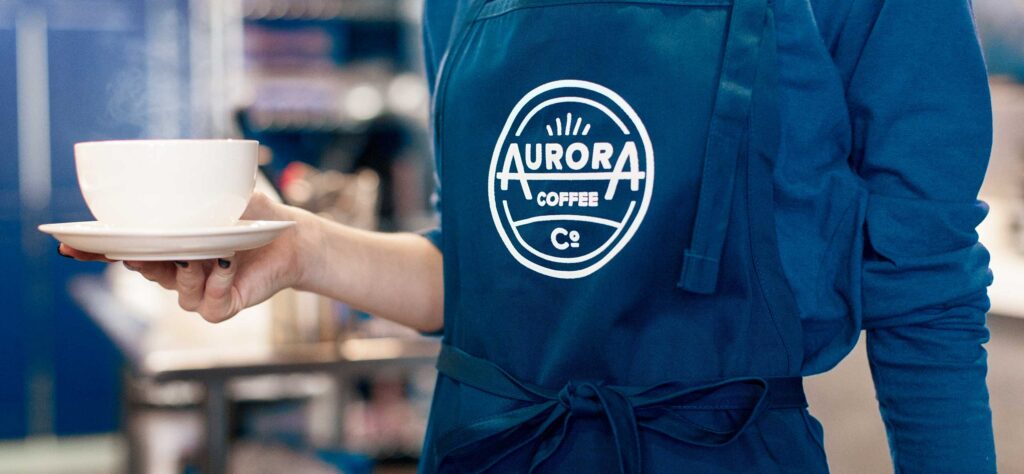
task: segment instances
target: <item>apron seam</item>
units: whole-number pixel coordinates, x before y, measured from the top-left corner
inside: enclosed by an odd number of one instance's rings
[[[809,418],[810,416],[809,411],[804,408],[801,412],[801,418],[803,419],[805,428],[808,433],[814,440],[816,444],[824,453],[825,447],[822,441],[818,439],[818,437],[814,435],[814,430]]]
[[[802,328],[802,323],[794,292],[781,267],[781,258],[779,254],[777,229],[774,225],[776,215],[774,181],[773,181],[775,166],[774,160],[767,169],[770,182],[768,188],[771,198],[767,201],[771,206],[771,225],[766,228],[755,232],[756,222],[752,217],[756,211],[752,206],[755,182],[751,178],[755,165],[755,160],[760,158],[759,148],[751,146],[754,139],[755,115],[761,108],[756,100],[752,99],[752,105],[748,118],[747,134],[745,138],[747,142],[745,173],[744,197],[746,210],[748,248],[750,252],[755,283],[777,337],[785,351],[787,372],[800,375],[802,363],[798,364],[792,354],[793,350],[782,331],[776,303],[771,300],[766,292],[765,277],[766,269],[776,265],[782,277],[778,283],[782,288],[796,319],[795,325]],[[775,48],[777,53],[778,44],[775,35],[775,22],[773,8],[767,8],[763,28],[774,31],[761,41],[768,41],[761,48]],[[755,234],[759,232],[768,232],[772,239],[772,245],[766,251],[772,254],[766,258],[755,246]],[[762,80],[756,80],[754,94],[771,92],[775,88],[766,86]],[[776,100],[771,102],[774,106],[759,113],[778,114],[778,94],[774,93]],[[769,54],[762,50],[761,55]],[[781,128],[775,132],[781,134]],[[769,0],[770,7],[774,0]],[[761,88],[755,88],[759,83]],[[777,58],[775,64],[777,71]]]
[[[753,272],[755,276],[754,280],[757,286],[758,292],[765,305],[766,311],[771,321],[776,335],[784,349],[786,360],[787,371],[799,373],[799,367],[796,367],[791,354],[791,349],[779,326],[779,322],[774,305],[765,293],[765,287],[762,281],[764,277],[761,267],[766,264],[762,259],[754,244],[754,230],[755,224],[751,217],[752,213],[751,204],[751,190],[752,182],[751,177],[752,155],[756,153],[749,145],[752,137],[749,133],[753,124],[753,109],[748,119],[749,123],[748,132],[744,138],[747,142],[747,149],[744,154],[747,161],[745,174],[746,185],[743,193],[747,212],[746,218],[747,224],[747,243],[751,256]],[[786,286],[788,296],[792,298],[792,291],[787,282],[783,282]],[[773,191],[772,208],[772,222],[774,222],[775,211],[774,206],[774,193]],[[777,240],[772,250],[778,253]],[[774,235],[776,230],[772,228],[768,230]],[[799,324],[799,313],[791,316],[797,318]]]

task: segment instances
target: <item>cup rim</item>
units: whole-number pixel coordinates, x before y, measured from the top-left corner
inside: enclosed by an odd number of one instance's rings
[[[75,148],[83,147],[110,146],[121,147],[119,146],[158,145],[187,144],[225,144],[258,145],[258,140],[225,138],[227,139],[126,139],[104,140],[79,142],[74,144]]]

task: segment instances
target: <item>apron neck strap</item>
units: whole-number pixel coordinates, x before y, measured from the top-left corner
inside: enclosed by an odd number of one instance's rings
[[[759,56],[767,11],[767,0],[735,0],[731,10],[721,73],[708,133],[697,209],[690,246],[686,251],[680,277],[677,286],[692,293],[711,294],[716,290],[721,257],[729,221],[739,154],[747,148],[741,145],[746,140],[751,100],[759,62]]]

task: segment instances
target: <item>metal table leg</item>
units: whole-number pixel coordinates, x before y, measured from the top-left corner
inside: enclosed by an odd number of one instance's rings
[[[203,465],[203,474],[226,474],[227,470],[229,442],[228,437],[228,405],[224,380],[217,379],[205,381],[206,391],[205,409],[206,449]]]
[[[138,422],[139,406],[142,402],[136,395],[135,382],[130,370],[123,367],[121,379],[121,423],[126,445],[126,451],[124,460],[126,473],[133,474],[142,473],[144,464],[142,436],[141,429]]]
[[[346,446],[345,431],[345,415],[346,409],[352,401],[351,390],[351,378],[349,374],[344,371],[339,371],[334,374],[334,394],[335,398],[333,406],[332,446],[335,449],[344,449]]]

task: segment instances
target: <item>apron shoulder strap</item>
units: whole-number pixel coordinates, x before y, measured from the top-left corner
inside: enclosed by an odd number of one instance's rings
[[[734,0],[730,16],[719,84],[709,127],[696,215],[689,247],[685,252],[683,265],[677,286],[692,293],[711,294],[716,288],[721,258],[731,210],[739,154],[746,150],[742,143],[746,140],[753,86],[756,80],[763,34],[766,26],[767,0]]]

